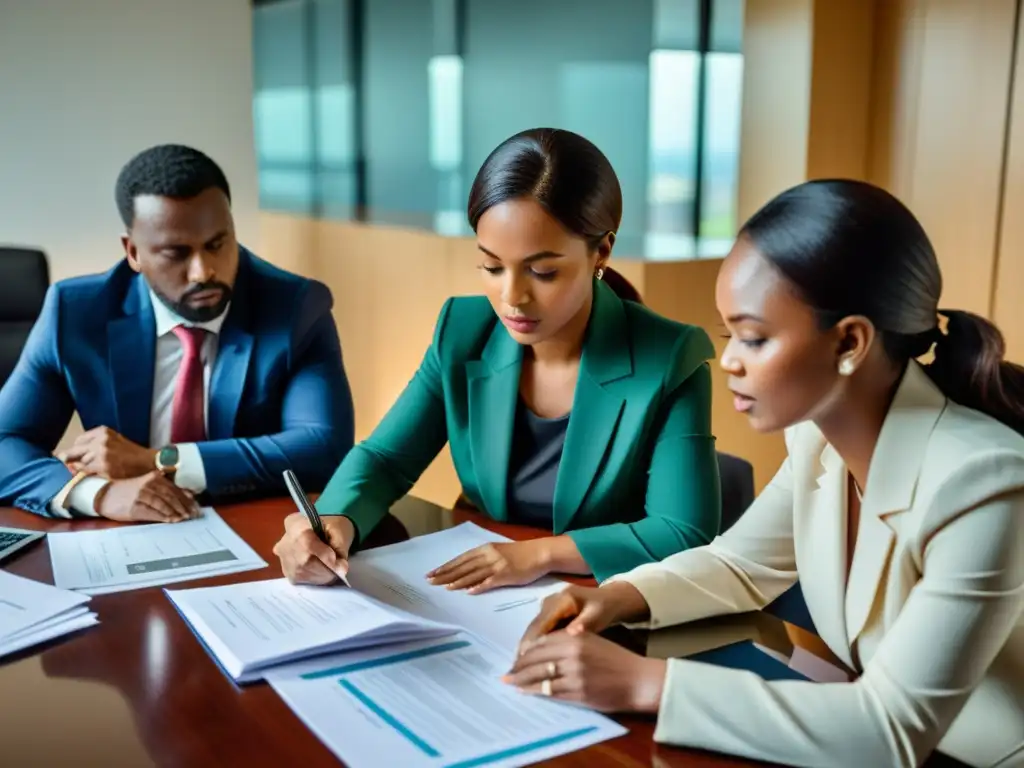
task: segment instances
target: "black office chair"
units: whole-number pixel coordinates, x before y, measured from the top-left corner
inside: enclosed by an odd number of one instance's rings
[[[721,532],[724,532],[733,525],[752,503],[754,499],[754,474],[752,465],[747,461],[733,455],[717,452],[719,466],[722,497],[722,507]]]
[[[49,273],[46,255],[42,251],[26,248],[0,247],[0,388],[4,384],[17,363],[30,331],[40,312],[49,283]]]

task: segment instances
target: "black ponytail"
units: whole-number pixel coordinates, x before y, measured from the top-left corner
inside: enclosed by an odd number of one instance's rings
[[[925,368],[934,382],[952,401],[985,413],[1024,435],[1024,368],[1005,360],[1005,340],[997,327],[987,320],[970,312],[954,310],[939,310],[940,314],[947,320],[945,333],[937,340],[933,362]]]
[[[621,299],[625,301],[631,301],[639,304],[643,304],[642,298],[638,290],[634,287],[632,283],[620,273],[609,267],[605,267],[602,279],[609,288]]]
[[[987,320],[970,312],[938,309],[942,278],[935,252],[920,223],[902,203],[886,191],[864,182],[849,180],[815,180],[797,186],[772,199],[745,224],[740,233],[793,284],[816,313],[822,326],[829,327],[844,317],[860,315],[870,319],[878,332],[887,355],[899,365],[924,355],[934,346],[935,358],[924,370],[949,399],[990,416],[1024,435],[1024,368],[1005,361],[1005,342],[999,330]],[[947,319],[945,333],[939,328],[939,314]]]

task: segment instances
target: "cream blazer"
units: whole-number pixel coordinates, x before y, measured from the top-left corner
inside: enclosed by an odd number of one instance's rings
[[[670,660],[654,740],[798,766],[918,766],[936,748],[972,766],[1024,766],[1024,438],[989,417],[947,400],[917,363],[911,363],[901,382],[872,456],[849,581],[846,577],[848,472],[842,460],[812,423],[801,424],[787,431],[788,457],[778,473],[736,525],[711,543],[614,578],[634,584],[650,604],[652,627],[678,624],[706,617],[761,609],[799,579],[818,632],[834,653],[861,674],[855,682],[838,684],[763,680],[752,673],[683,660]]]

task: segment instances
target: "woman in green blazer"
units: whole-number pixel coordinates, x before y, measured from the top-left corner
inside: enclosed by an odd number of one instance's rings
[[[473,591],[525,583],[551,572],[593,575],[600,580],[712,540],[721,519],[718,468],[710,425],[712,344],[703,329],[670,321],[644,308],[629,283],[607,268],[621,214],[621,189],[610,163],[590,141],[564,130],[535,129],[512,136],[494,151],[481,168],[470,193],[469,220],[477,234],[485,296],[450,298],[441,310],[432,343],[411,382],[369,438],[351,450],[316,503],[330,536],[331,548],[318,541],[301,515],[290,516],[277,550],[286,576],[297,582],[326,583],[345,570],[349,547],[371,531],[397,499],[405,495],[447,442],[466,497],[495,520],[546,526],[553,536],[536,540],[485,546],[467,553],[427,575],[433,583]]]

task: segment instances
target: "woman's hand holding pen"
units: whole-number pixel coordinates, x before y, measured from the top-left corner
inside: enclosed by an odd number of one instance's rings
[[[504,680],[526,692],[582,703],[606,712],[627,711],[656,712],[659,706],[666,668],[664,660],[645,658],[595,634],[616,623],[647,618],[649,609],[641,593],[629,583],[615,582],[600,588],[571,587],[546,599],[538,615],[528,628],[521,643],[516,661]],[[557,629],[567,622],[566,629]]]
[[[293,583],[324,585],[335,582],[348,571],[348,554],[355,535],[354,524],[345,516],[323,516],[321,520],[329,543],[322,542],[314,532],[308,518],[300,511],[285,517],[285,534],[274,547],[273,552],[279,557],[284,575]]]

